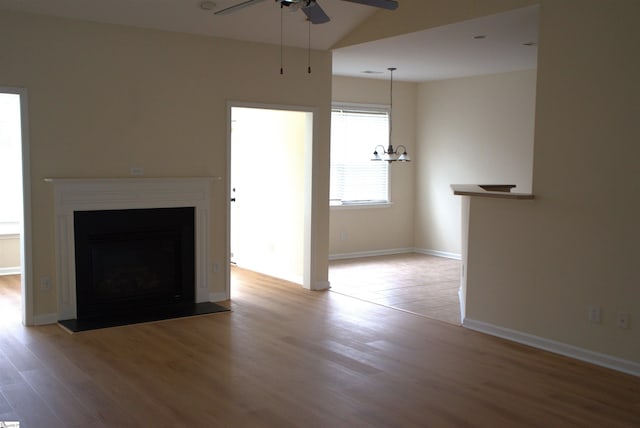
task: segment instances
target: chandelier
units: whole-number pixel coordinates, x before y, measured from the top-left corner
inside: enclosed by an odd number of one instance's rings
[[[386,149],[381,145],[376,146],[373,153],[372,161],[380,161],[395,162],[393,161],[407,162],[411,160],[404,145],[399,145],[394,149],[392,142],[392,120],[393,98],[393,72],[397,69],[394,67],[387,68],[390,72],[390,92],[389,115],[389,143]],[[381,153],[377,150],[381,148]]]

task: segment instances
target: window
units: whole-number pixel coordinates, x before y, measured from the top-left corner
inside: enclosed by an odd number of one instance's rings
[[[388,127],[389,115],[388,108],[384,107],[361,106],[355,105],[334,105],[332,109],[330,185],[330,205],[380,204],[389,202],[388,175],[388,162],[374,162],[370,160],[375,147],[380,145],[386,148],[388,144]]]
[[[22,156],[21,151],[22,147],[20,109],[20,95],[11,93],[0,93],[0,204],[2,208],[0,212],[0,234],[6,233],[10,234],[19,233],[22,216]]]

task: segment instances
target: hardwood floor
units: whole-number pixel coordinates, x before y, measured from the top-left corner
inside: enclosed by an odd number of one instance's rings
[[[427,255],[412,253],[331,261],[329,271],[329,277],[331,284],[331,290],[357,298],[436,319],[460,326],[461,321],[458,291],[460,284],[461,261]]]
[[[336,293],[307,291],[295,285],[235,268],[233,274],[232,312],[71,334],[54,325],[24,328],[15,317],[0,328],[0,420],[21,420],[21,427],[352,427],[552,427],[557,426],[640,427],[640,379],[411,314]],[[8,281],[0,279],[4,295]]]

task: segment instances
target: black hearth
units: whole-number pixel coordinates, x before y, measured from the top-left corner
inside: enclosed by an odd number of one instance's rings
[[[205,313],[227,309],[208,302],[195,304],[195,212],[193,207],[135,209],[74,212],[74,225],[77,319],[60,322],[73,331]]]

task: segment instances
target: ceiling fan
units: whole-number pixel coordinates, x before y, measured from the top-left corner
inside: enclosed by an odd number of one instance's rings
[[[315,0],[276,0],[274,1],[280,3],[281,7],[290,7],[294,11],[299,9],[303,11],[309,21],[314,24],[322,24],[330,21],[329,17]],[[396,10],[399,4],[397,0],[341,0],[390,10]],[[265,0],[246,0],[213,13],[219,15],[227,14],[263,1]]]

